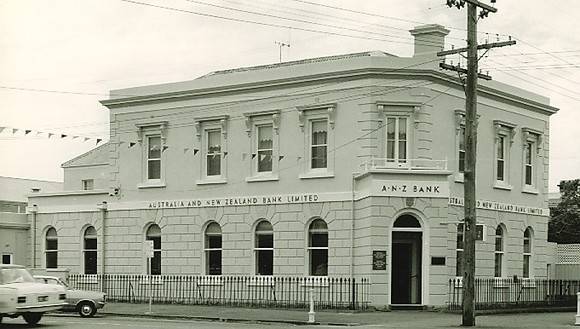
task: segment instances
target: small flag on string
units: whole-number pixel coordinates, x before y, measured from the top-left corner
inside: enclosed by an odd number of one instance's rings
[[[13,134],[15,134],[18,130],[19,129],[13,128],[12,131]]]
[[[103,139],[98,139],[97,138],[96,143],[95,145],[99,144],[102,140]]]
[[[164,145],[162,148],[162,152],[163,152],[168,149],[168,146]]]
[[[65,134],[61,134],[61,138],[65,138],[68,136]]]
[[[37,131],[36,134],[36,136],[40,136],[39,135],[43,134],[43,132]]]
[[[90,138],[88,137],[84,137],[83,140],[85,142],[89,140]]]
[[[254,152],[252,155],[252,159],[253,159],[257,156],[256,155]]]
[[[284,157],[284,155],[280,155],[282,156],[279,156],[279,161],[281,161]]]
[[[33,130],[25,130],[25,135],[27,135]]]
[[[0,134],[5,128],[7,127],[0,127]]]
[[[223,152],[224,156],[224,159],[228,154],[228,152]]]
[[[48,133],[48,137],[49,139],[55,134],[52,133]]]
[[[79,138],[79,136],[72,136],[72,138],[73,140]]]
[[[184,152],[184,154],[188,152],[189,150],[189,148],[184,148],[183,154]]]
[[[194,149],[193,152],[194,156],[195,155],[200,151],[198,149]]]
[[[129,142],[129,148],[131,148],[137,144],[134,142]]]
[[[245,160],[248,154],[244,152],[240,155],[242,155],[242,160]]]

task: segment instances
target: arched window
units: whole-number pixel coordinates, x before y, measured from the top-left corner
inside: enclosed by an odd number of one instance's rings
[[[503,262],[504,248],[504,231],[501,225],[496,228],[495,237],[495,242],[494,273],[494,277],[502,277]]]
[[[147,230],[146,236],[146,240],[153,241],[154,257],[150,259],[150,266],[149,273],[152,275],[161,275],[161,230],[159,226],[153,223]]]
[[[532,247],[532,232],[530,227],[529,227],[524,231],[523,244],[523,277],[526,278],[530,278],[531,269]]]
[[[93,226],[88,226],[84,233],[83,240],[83,250],[84,272],[86,274],[97,274],[97,232]]]
[[[256,272],[257,275],[273,275],[273,256],[274,248],[273,229],[271,224],[267,221],[262,221],[256,226],[255,233],[255,243],[254,250],[255,254]]]
[[[328,231],[327,224],[321,219],[316,219],[309,225],[308,242],[309,264],[309,274],[313,276],[328,276]]]
[[[463,264],[464,242],[464,223],[459,223],[457,226],[456,250],[456,276],[458,277],[462,277],[463,275]]]
[[[211,275],[222,275],[222,233],[220,225],[215,222],[210,223],[205,230],[205,241],[204,246],[206,266],[206,274]]]
[[[393,226],[396,228],[421,228],[421,224],[419,222],[414,216],[410,215],[406,214],[408,215],[403,215],[397,218]]]
[[[54,227],[50,227],[46,232],[45,241],[45,262],[46,268],[58,268],[58,241],[56,229]]]

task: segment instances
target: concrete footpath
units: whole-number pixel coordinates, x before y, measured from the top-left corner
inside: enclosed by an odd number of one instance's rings
[[[148,313],[149,308],[148,304],[108,303],[99,313],[104,315],[131,316],[176,319],[186,319],[206,321],[241,322],[282,323],[297,325],[308,325],[308,310],[271,309],[226,307],[218,306],[176,305],[154,304],[152,308],[152,313]],[[442,312],[426,311],[398,311],[384,312],[378,311],[360,312],[338,311],[316,311],[316,324],[338,326],[367,326],[391,328],[458,328],[461,322],[461,315]],[[575,312],[549,312],[547,313],[533,313],[499,314],[477,315],[477,328],[574,328]]]

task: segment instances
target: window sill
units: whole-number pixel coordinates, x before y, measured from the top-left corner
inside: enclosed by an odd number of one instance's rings
[[[457,183],[464,183],[464,174],[461,172],[457,172],[459,173],[456,173],[454,177],[454,181]]]
[[[307,179],[326,178],[334,178],[334,173],[332,172],[328,172],[324,171],[326,172],[309,172],[304,174],[300,174],[299,177],[301,179]]]
[[[522,189],[522,193],[532,194],[537,195],[539,194],[539,191],[535,188],[531,186],[524,186]]]
[[[254,182],[275,181],[276,181],[280,180],[277,174],[269,174],[267,175],[257,175],[249,177],[246,177],[245,181],[249,183]]]
[[[502,183],[496,182],[493,187],[493,188],[498,189],[511,191],[513,187],[510,185],[509,185]]]
[[[159,182],[144,182],[140,184],[137,185],[138,190],[139,189],[156,188],[165,188],[166,186],[165,182],[161,181]]]
[[[200,180],[197,180],[196,183],[197,185],[201,185],[220,184],[226,184],[227,182],[228,181],[224,178],[221,177],[217,178],[208,178]]]

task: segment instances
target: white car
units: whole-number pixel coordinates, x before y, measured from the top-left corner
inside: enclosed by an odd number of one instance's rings
[[[59,310],[66,305],[66,292],[65,288],[59,285],[37,283],[33,277],[25,267],[16,265],[0,265],[0,323],[3,317],[8,317],[15,318],[21,315],[27,323],[33,325],[38,323],[41,319],[44,313]]]
[[[38,275],[34,277],[37,282],[48,284],[57,284],[65,287],[67,296],[66,300],[67,304],[62,311],[71,311],[78,312],[81,317],[93,317],[97,310],[103,308],[105,304],[106,294],[99,291],[93,291],[74,289],[70,288],[66,283],[57,277]]]

